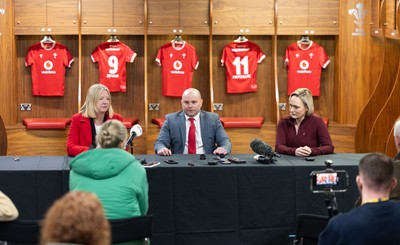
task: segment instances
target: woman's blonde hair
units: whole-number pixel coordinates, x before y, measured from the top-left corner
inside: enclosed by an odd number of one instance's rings
[[[80,112],[84,117],[95,118],[98,112],[96,107],[97,103],[99,100],[103,91],[107,91],[107,92],[110,97],[110,102],[108,111],[108,115],[109,117],[113,117],[114,113],[111,103],[111,94],[108,88],[105,86],[101,84],[93,84],[88,90],[86,95],[86,99],[80,110]]]
[[[46,214],[41,229],[40,245],[45,245],[52,242],[55,243],[73,243],[89,245],[108,245],[111,243],[110,226],[108,221],[105,216],[103,207],[100,201],[94,193],[75,191],[66,193],[64,196],[55,201]]]
[[[104,122],[100,129],[98,134],[97,135],[97,139],[98,145],[102,148],[114,148],[119,147],[120,143],[125,141],[127,136],[127,130],[123,123],[118,120],[109,120],[105,122]]]
[[[289,97],[289,99],[293,97],[294,96],[298,97],[303,103],[306,108],[307,108],[307,113],[306,113],[309,117],[314,111],[314,107],[312,94],[310,90],[306,88],[299,88],[293,92]]]

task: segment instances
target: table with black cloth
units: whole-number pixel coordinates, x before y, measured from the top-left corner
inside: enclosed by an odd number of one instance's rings
[[[0,159],[0,191],[4,192],[14,203],[19,212],[19,217],[23,219],[38,219],[42,218],[44,214],[54,201],[68,191],[68,180],[69,176],[68,157],[64,156],[22,156],[18,157],[2,156]]]
[[[309,188],[309,176],[312,171],[325,169],[324,161],[330,158],[333,162],[332,168],[338,170],[346,170],[351,178],[348,192],[336,194],[340,213],[351,209],[359,194],[354,180],[358,172],[357,165],[363,154],[334,154],[315,157],[315,161],[309,162],[299,157],[283,156],[272,164],[262,164],[255,161],[252,155],[230,155],[226,157],[245,159],[247,164],[219,164],[215,166],[207,165],[208,160],[215,156],[207,155],[205,160],[200,160],[198,155],[176,155],[165,157],[154,155],[138,155],[137,159],[144,159],[148,162],[155,161],[162,164],[147,169],[149,185],[149,213],[154,215],[152,245],[183,244],[191,245],[202,244],[269,244],[286,245],[293,241],[288,236],[294,233],[296,213],[307,213],[328,215],[323,194],[312,194]],[[20,212],[20,217],[24,219],[40,219],[53,201],[68,191],[68,181],[69,171],[68,162],[71,158],[60,156],[54,157],[21,157],[16,161],[11,157],[0,157],[0,190],[6,193],[15,203]],[[176,160],[179,164],[168,164],[163,161],[170,159]]]
[[[358,173],[357,166],[363,154],[334,154],[315,157],[315,161],[310,162],[298,157],[284,156],[277,158],[277,162],[273,164],[262,164],[253,159],[253,155],[230,155],[226,158],[238,158],[247,160],[247,164],[234,164],[210,166],[206,163],[214,156],[208,154],[205,160],[200,160],[198,155],[175,155],[167,157],[162,157],[154,155],[140,155],[136,157],[148,161],[162,162],[159,166],[147,169],[149,185],[150,207],[148,212],[154,215],[154,235],[152,239],[152,244],[222,244],[262,244],[275,245],[290,244],[293,240],[287,236],[294,233],[296,214],[305,213],[328,215],[323,194],[315,194],[310,191],[310,173],[315,170],[325,170],[325,160],[329,159],[333,161],[332,169],[345,170],[349,173],[350,184],[347,192],[336,194],[339,212],[345,212],[354,207],[355,201],[359,195],[355,182],[355,177]],[[168,164],[164,161],[170,159],[176,160],[179,164]]]

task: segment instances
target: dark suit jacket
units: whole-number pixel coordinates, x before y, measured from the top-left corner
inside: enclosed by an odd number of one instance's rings
[[[167,114],[166,119],[163,124],[158,137],[154,145],[155,152],[157,153],[160,149],[165,147],[170,149],[173,154],[183,154],[186,140],[186,132],[185,115],[183,111]],[[223,147],[230,153],[232,145],[219,119],[218,114],[204,111],[200,111],[200,119],[201,135],[205,154],[212,154],[216,147]]]
[[[78,114],[73,115],[68,135],[67,144],[67,152],[69,156],[76,156],[82,152],[87,151],[92,143],[92,132],[90,120],[89,118],[83,117],[81,113],[76,113]],[[108,115],[106,120],[115,119],[122,121],[123,119],[121,115],[115,113],[111,119]]]

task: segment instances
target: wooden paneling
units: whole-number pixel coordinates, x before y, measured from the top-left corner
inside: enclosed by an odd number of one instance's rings
[[[186,27],[183,29],[187,29],[193,27],[199,27],[204,26],[208,34],[207,30],[209,27],[209,0],[180,0],[179,5],[180,3],[179,10],[179,27]]]
[[[399,63],[397,58],[399,54],[399,45],[394,41],[389,40],[386,42],[382,35],[371,39],[371,57],[373,61],[373,65],[371,67],[371,84],[376,84],[375,88],[372,91],[371,95],[358,119],[355,135],[355,146],[356,152],[369,152],[369,145],[370,139],[369,135],[373,127],[376,116],[384,105],[388,96],[394,85],[394,79],[391,78],[396,75],[398,63]]]
[[[61,130],[27,130],[23,127],[13,127],[7,129],[9,146],[7,155],[12,156],[49,156],[66,155],[66,142],[69,129]],[[232,154],[254,154],[249,146],[250,142],[256,138],[263,140],[273,148],[275,148],[275,140],[276,124],[264,124],[261,129],[255,128],[227,129],[226,131],[232,143]],[[328,129],[330,133],[335,149],[336,153],[354,153],[354,127],[351,127],[332,124]],[[147,131],[141,136],[134,139],[134,154],[154,154],[154,144],[159,132],[159,127],[153,124],[150,124]]]
[[[148,0],[148,34],[170,34],[174,33],[182,35],[193,34],[209,34],[209,0]]]
[[[40,118],[45,117],[69,117],[77,111],[78,85],[78,64],[79,60],[78,55],[78,44],[76,36],[53,36],[53,39],[58,42],[67,47],[67,48],[75,60],[70,69],[66,67],[64,96],[33,96],[32,92],[31,67],[25,67],[25,59],[29,48],[34,44],[40,41],[43,37],[39,36],[17,36],[16,39],[17,54],[16,65],[17,69],[16,72],[17,76],[16,78],[18,94],[16,108],[18,111],[17,121],[21,123],[23,118],[27,117],[31,118],[36,117]],[[32,103],[32,111],[19,111],[19,103]]]
[[[213,0],[213,34],[223,35],[229,34],[236,35],[242,33],[250,35],[268,34],[272,34],[274,30],[274,0],[253,0],[250,4],[245,1],[239,0]]]
[[[7,132],[2,118],[0,114],[0,156],[8,155],[7,154],[7,149],[8,145],[7,136]]]
[[[367,101],[371,94],[370,87],[370,76],[368,72],[370,64],[370,41],[369,37],[370,33],[369,25],[365,24],[370,22],[370,14],[365,16],[363,28],[365,32],[365,36],[354,36],[355,28],[358,28],[354,21],[354,16],[348,14],[348,10],[355,8],[356,4],[362,3],[366,7],[363,9],[368,11],[369,7],[368,1],[355,1],[341,1],[341,19],[340,32],[338,44],[338,64],[340,64],[338,72],[338,78],[335,82],[334,89],[335,96],[333,101],[335,108],[335,113],[334,117],[336,122],[343,124],[356,124],[357,121]]]
[[[324,48],[325,52],[329,58],[330,62],[326,69],[322,69],[320,81],[320,96],[313,98],[315,112],[321,116],[327,117],[331,120],[335,120],[334,115],[335,108],[332,102],[334,99],[334,94],[331,92],[334,91],[334,76],[336,69],[335,55],[337,42],[335,36],[310,36],[311,40]],[[279,102],[282,103],[286,103],[286,111],[280,111],[281,116],[289,113],[288,98],[288,85],[287,87],[288,80],[287,69],[284,65],[286,47],[300,39],[300,36],[278,36],[278,52],[277,56],[278,66],[278,70]]]
[[[332,28],[338,29],[339,25],[339,1],[335,0],[309,0],[309,7],[308,20],[309,26],[314,27],[321,27],[329,29]]]
[[[281,35],[297,34],[328,35],[335,35],[339,34],[339,1],[335,0],[277,0],[278,16],[278,34]]]
[[[371,30],[371,35],[374,35],[381,36],[384,34],[383,31],[383,23],[386,18],[386,10],[384,2],[384,0],[379,0],[377,1],[371,1],[371,24],[370,22]]]
[[[148,36],[148,68],[147,72],[148,76],[148,103],[160,103],[160,111],[148,111],[149,122],[150,124],[152,118],[162,118],[167,114],[176,111],[182,110],[181,101],[180,103],[181,97],[168,97],[162,95],[162,67],[156,66],[155,59],[158,51],[161,46],[169,42],[173,39],[173,36],[163,36]],[[208,38],[205,36],[182,36],[183,40],[184,40],[195,48],[199,61],[198,69],[193,71],[193,78],[192,87],[196,88],[201,92],[203,100],[203,109],[210,110],[206,106],[210,104],[209,90],[210,92],[209,83],[209,69],[208,62],[209,58],[208,53],[209,49],[208,44]]]
[[[47,20],[46,1],[38,0],[32,0],[28,1],[22,0],[14,0],[15,16],[15,23],[14,23],[16,27],[21,26],[47,26]]]
[[[393,72],[393,76],[390,78],[390,81],[385,81],[386,84],[390,84],[394,82],[394,85],[387,97],[382,100],[386,100],[385,104],[377,116],[372,129],[369,136],[369,151],[385,152],[387,145],[387,138],[391,133],[392,125],[400,115],[399,99],[400,97],[400,75],[399,73],[400,69],[400,65],[397,61],[398,67],[393,69],[397,72]],[[400,41],[396,39],[396,46],[399,47],[400,45]],[[392,63],[395,63],[392,59]],[[387,123],[391,121],[393,123]]]
[[[91,27],[113,27],[113,1],[108,1],[88,0],[82,0],[81,4],[82,4],[82,28]]]
[[[384,31],[385,36],[388,38],[399,38],[398,28],[398,24],[396,21],[396,14],[398,10],[397,8],[397,4],[395,4],[399,1],[393,0],[387,0],[384,2],[385,6],[385,15],[386,13],[384,25],[385,26]]]
[[[120,27],[131,26],[140,27],[144,29],[145,20],[144,19],[144,0],[114,0],[114,27]]]
[[[14,23],[15,29],[15,33],[19,35],[35,35],[39,33],[48,34],[78,34],[78,0],[50,0],[46,1],[34,0],[32,1],[14,0],[15,10],[15,19]]]
[[[148,19],[149,31],[151,34],[151,29],[161,27],[177,27],[179,24],[179,1],[173,0],[148,0]]]
[[[275,98],[274,91],[274,82],[272,78],[272,59],[271,55],[272,45],[271,37],[267,36],[246,36],[250,41],[258,45],[266,56],[266,58],[258,65],[257,76],[257,91],[255,92],[235,94],[228,94],[226,86],[226,70],[225,66],[221,66],[221,59],[223,48],[237,38],[236,36],[214,36],[213,39],[212,63],[213,69],[213,81],[214,103],[224,103],[224,111],[215,111],[221,116],[240,116],[244,117],[259,116],[263,116],[266,122],[275,122],[274,113]]]
[[[53,27],[60,26],[76,27],[77,29],[78,23],[78,0],[47,0],[47,26]]]
[[[304,27],[304,28],[308,26],[308,11],[309,7],[308,4],[308,0],[277,0],[278,10],[278,28],[280,29],[283,27]]]
[[[4,8],[4,14],[0,14],[0,58],[1,62],[0,69],[0,114],[6,126],[16,124],[17,109],[16,102],[17,98],[16,89],[16,84],[14,83],[15,61],[14,57],[15,55],[15,51],[13,31],[13,23],[14,19],[12,14],[13,12],[13,4],[12,0],[6,0],[1,2],[4,3],[0,8]]]

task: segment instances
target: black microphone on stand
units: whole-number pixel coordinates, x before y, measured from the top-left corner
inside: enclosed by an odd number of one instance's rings
[[[259,155],[257,159],[256,160],[261,163],[272,163],[276,160],[275,157],[280,157],[280,154],[277,153],[273,151],[272,147],[270,146],[266,143],[258,139],[255,139],[250,142],[250,146],[254,152],[258,154]]]
[[[129,145],[133,146],[132,145],[132,140],[137,136],[141,136],[143,131],[140,125],[139,124],[135,124],[134,127],[133,125],[130,131],[130,136],[127,141],[125,145],[125,148]]]

